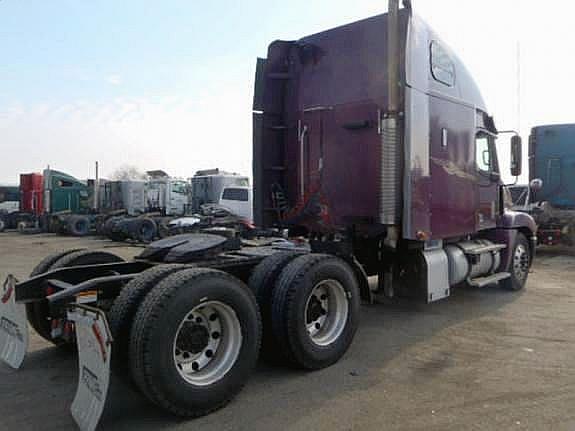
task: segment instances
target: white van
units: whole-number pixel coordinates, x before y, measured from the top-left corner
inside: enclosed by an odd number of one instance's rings
[[[240,186],[231,186],[223,189],[219,203],[219,205],[225,208],[234,214],[251,223],[253,222],[252,191],[252,187]]]

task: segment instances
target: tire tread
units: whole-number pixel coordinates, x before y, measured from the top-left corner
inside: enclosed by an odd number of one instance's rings
[[[168,400],[155,385],[152,376],[152,364],[149,357],[152,347],[150,341],[152,329],[161,315],[166,312],[166,305],[178,290],[203,277],[210,276],[215,276],[238,282],[236,278],[222,271],[204,268],[192,268],[192,269],[175,272],[162,280],[156,287],[151,290],[139,307],[134,320],[130,337],[130,362],[133,381],[145,396],[154,403],[177,416],[192,418],[206,415],[225,406],[236,395],[232,392],[218,404],[202,410],[185,408],[175,405]],[[258,337],[258,351],[261,343],[261,337]],[[259,313],[256,314],[259,320]],[[261,329],[261,321],[259,323]]]

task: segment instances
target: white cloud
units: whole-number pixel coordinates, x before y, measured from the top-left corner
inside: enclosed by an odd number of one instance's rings
[[[106,82],[110,84],[111,85],[118,86],[122,84],[123,82],[122,77],[118,75],[110,75],[106,77]]]
[[[124,164],[134,165],[143,170],[163,169],[175,176],[190,177],[196,170],[217,167],[251,175],[251,110],[245,108],[251,104],[251,89],[222,84],[213,92],[206,89],[207,93],[199,96],[197,101],[174,97],[158,98],[117,98],[102,102],[79,100],[66,104],[49,106],[38,104],[27,106],[16,105],[0,113],[0,131],[2,137],[1,180],[17,182],[19,172],[39,171],[47,165],[82,178],[94,175],[94,161],[99,160],[102,176],[109,175],[118,167]]]

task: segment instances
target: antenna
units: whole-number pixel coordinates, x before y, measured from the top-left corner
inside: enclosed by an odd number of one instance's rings
[[[516,126],[517,130],[521,131],[521,45],[518,39],[516,47],[516,70],[517,74],[516,78],[517,84],[516,92],[517,90],[516,99],[517,104],[516,108],[517,122]]]

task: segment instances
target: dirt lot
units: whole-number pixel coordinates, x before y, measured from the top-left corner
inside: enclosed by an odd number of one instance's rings
[[[364,306],[361,326],[355,341],[347,355],[336,365],[320,372],[306,373],[262,364],[239,397],[226,408],[207,417],[190,421],[174,420],[125,387],[113,391],[114,402],[103,421],[101,429],[280,430],[480,430],[524,429],[537,430],[575,430],[575,253],[567,250],[541,250],[535,263],[526,290],[520,293],[507,293],[494,288],[456,290],[448,300],[426,306],[406,303]],[[57,430],[76,429],[68,410],[75,391],[77,367],[74,355],[49,346],[33,334],[30,354],[22,370],[16,372],[0,364],[0,430]],[[0,280],[10,272],[23,279],[42,257],[54,251],[77,246],[95,248],[116,246],[107,241],[66,238],[44,235],[24,236],[13,233],[0,234]],[[115,250],[127,258],[139,252],[137,248],[122,247]]]

